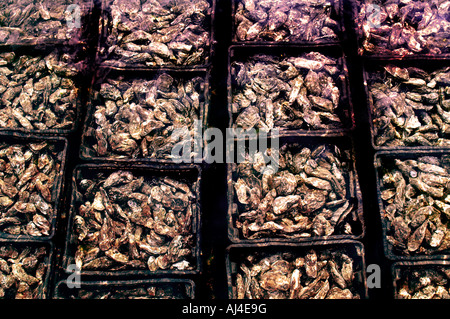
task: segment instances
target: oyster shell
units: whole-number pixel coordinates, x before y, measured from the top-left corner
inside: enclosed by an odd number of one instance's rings
[[[45,279],[47,269],[50,262],[49,257],[50,251],[44,246],[40,247],[32,246],[16,246],[12,244],[4,243],[0,245],[0,299],[41,299],[45,298],[44,292],[47,289]]]
[[[194,257],[195,243],[193,220],[196,211],[195,194],[191,189],[192,185],[166,177],[145,178],[137,176],[129,171],[117,170],[106,176],[101,173],[88,181],[81,179],[77,181],[80,186],[80,197],[78,201],[73,230],[76,238],[76,250],[74,258],[81,270],[106,270],[111,271],[125,269],[147,269],[154,271],[161,269],[172,269],[185,270],[194,269],[197,265]],[[93,189],[82,191],[85,184],[91,184]],[[161,197],[155,196],[157,192],[162,193]]]
[[[353,192],[354,184],[350,153],[344,152],[334,145],[317,145],[312,148],[295,144],[285,144],[280,149],[279,168],[276,172],[265,164],[261,167],[251,166],[252,160],[250,156],[236,168],[232,170],[232,183],[235,207],[233,211],[233,226],[240,230],[240,236],[247,239],[272,238],[296,238],[341,235],[339,234],[356,235],[362,230],[358,214],[358,201]]]
[[[186,0],[176,2],[157,0],[136,1],[126,0],[108,0],[108,12],[104,12],[103,22],[107,27],[107,33],[104,43],[99,52],[102,60],[106,64],[118,67],[125,67],[130,65],[144,67],[179,66],[191,66],[206,65],[209,61],[211,30],[211,6],[209,1],[203,0],[186,1]]]
[[[281,253],[261,253],[257,252],[249,255],[242,255],[242,259],[238,263],[238,268],[233,285],[237,292],[236,299],[270,299],[274,298],[281,299],[359,299],[358,285],[353,274],[356,270],[351,258],[343,251],[338,250],[334,251],[319,251],[311,250],[305,254]],[[351,279],[347,282],[344,278]],[[283,267],[279,268],[281,263]]]
[[[4,164],[0,171],[0,214],[0,232],[11,235],[24,235],[40,237],[49,236],[53,230],[52,221],[55,217],[55,202],[60,199],[54,198],[55,189],[58,185],[61,163],[61,149],[51,142],[43,142],[39,145],[34,143],[20,144],[13,144],[1,143],[0,148],[0,159]]]
[[[236,128],[261,130],[266,132],[276,128],[282,130],[323,130],[342,129],[348,126],[349,118],[346,117],[341,100],[343,95],[343,81],[346,77],[339,70],[343,68],[341,59],[328,57],[318,52],[308,52],[299,56],[291,57],[279,57],[260,54],[254,55],[241,62],[236,60],[231,63],[231,92],[232,98],[230,109],[232,116],[232,126]]]
[[[405,158],[382,158],[383,171],[380,175],[380,191],[390,190],[395,191],[395,195],[382,198],[384,207],[383,218],[387,226],[387,235],[386,240],[391,243],[394,254],[414,256],[415,255],[429,255],[442,253],[449,249],[450,233],[448,227],[448,215],[450,207],[446,202],[447,198],[449,171],[446,163],[447,155],[431,156],[423,156],[415,157],[410,155]]]

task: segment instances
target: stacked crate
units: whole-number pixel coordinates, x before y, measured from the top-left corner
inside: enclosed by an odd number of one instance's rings
[[[65,1],[6,0],[0,4],[0,298],[218,298],[374,298],[448,298],[450,232],[447,227],[450,214],[449,183],[450,84],[448,54],[449,1],[379,1],[321,0],[317,1],[229,0],[190,1],[96,0]],[[227,156],[226,166],[209,162],[207,145],[209,135],[199,137],[208,127],[224,129],[254,128],[260,135],[223,141],[223,148],[245,146],[241,155],[255,142],[260,151],[243,163]],[[274,146],[278,140],[280,156],[275,169],[264,146]],[[379,272],[366,275],[366,264],[381,265],[381,289],[377,289]],[[176,159],[175,149],[188,152],[181,162]]]
[[[390,297],[397,299],[416,299],[449,298],[448,285],[444,275],[448,270],[448,230],[447,201],[449,168],[447,163],[448,153],[447,113],[449,104],[448,37],[447,29],[450,3],[446,1],[431,2],[423,1],[401,1],[397,3],[381,1],[353,2],[353,16],[359,55],[364,59],[363,72],[372,147],[375,152],[374,157],[379,214],[382,230],[383,251],[391,267],[391,284]]]
[[[227,163],[228,203],[228,236],[231,244],[227,249],[226,261],[229,298],[368,298],[363,241],[365,230],[361,195],[356,167],[352,133],[355,123],[346,59],[342,46],[345,40],[343,17],[343,1],[325,1],[310,3],[303,1],[278,2],[266,1],[236,0],[232,2],[232,31],[228,67],[228,100],[229,128],[254,130],[268,133],[267,141],[258,145],[269,145],[268,141],[278,140],[281,158],[275,171],[266,162],[261,164],[261,157],[268,152],[264,148],[246,163]],[[334,273],[333,262],[325,256],[342,256],[342,254],[353,260],[353,268],[347,282],[336,284],[334,275],[327,277],[327,271]],[[334,156],[345,165],[342,189],[338,190],[333,186],[335,173],[331,173],[332,164],[326,161]],[[340,91],[332,103],[324,91],[324,77]],[[289,266],[279,269],[270,263],[276,260]],[[330,168],[330,174],[321,175],[316,169],[325,171]],[[274,134],[273,128],[279,129],[279,134]],[[283,284],[287,277],[291,283]],[[318,175],[332,182],[323,181]]]
[[[1,258],[4,266],[1,275],[5,283],[0,290],[0,298],[10,299],[14,298],[41,299],[50,297],[60,243],[59,239],[65,200],[67,160],[70,150],[67,138],[76,134],[87,88],[82,80],[88,76],[90,26],[94,6],[92,1],[63,1],[4,1],[0,6],[2,13],[0,36],[0,52],[2,68],[0,115],[0,142],[2,150],[2,168],[1,172],[2,194],[0,241]]]
[[[54,298],[172,298],[191,299],[195,297],[196,282],[202,273],[201,242],[201,210],[200,191],[202,159],[188,158],[188,162],[181,163],[174,161],[171,150],[179,140],[172,139],[176,128],[181,129],[181,137],[186,135],[180,113],[184,114],[186,121],[197,119],[200,126],[205,126],[209,104],[209,69],[212,52],[214,1],[200,1],[180,3],[135,1],[127,2],[105,0],[99,3],[98,40],[83,129],[80,135],[79,164],[73,169],[70,198],[70,204],[67,208],[67,231],[63,255],[60,261],[61,274],[54,291]],[[116,174],[133,176],[135,187],[126,192],[117,191],[113,196],[111,187],[86,188],[85,183],[104,185],[106,179]],[[108,236],[106,228],[112,224],[122,236],[114,235],[114,241],[95,241],[95,235]],[[92,191],[105,195],[96,203],[107,210],[94,211],[87,209],[92,202]],[[73,265],[77,266],[81,280],[79,287],[73,288]],[[186,127],[187,134],[192,134],[194,126]],[[123,181],[109,186],[124,186]],[[178,255],[187,257],[174,260]],[[140,187],[146,187],[145,193]]]

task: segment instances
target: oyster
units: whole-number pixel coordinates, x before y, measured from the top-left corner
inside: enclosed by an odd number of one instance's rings
[[[151,284],[143,283],[138,287],[131,285],[119,285],[115,283],[103,286],[90,284],[78,289],[60,289],[65,292],[56,298],[65,299],[190,299],[189,292],[192,288],[187,283],[177,282],[162,282]]]
[[[161,269],[170,269],[187,270],[196,268],[195,253],[195,241],[193,225],[196,212],[196,195],[189,184],[166,177],[147,178],[142,176],[136,176],[130,172],[117,170],[106,176],[100,173],[92,179],[81,179],[77,181],[80,191],[80,196],[77,201],[73,231],[77,248],[74,256],[75,262],[81,270],[106,270],[110,271],[126,269],[147,269],[154,271]]]
[[[0,3],[0,44],[7,44],[46,43],[53,41],[71,43],[77,43],[85,40],[89,16],[93,8],[94,1],[84,0],[18,0],[5,0]]]
[[[61,178],[61,150],[59,146],[50,142],[41,142],[43,143],[11,144],[4,143],[0,144],[0,160],[3,164],[0,170],[0,232],[11,235],[24,235],[41,237],[50,235],[52,231],[52,222],[55,217],[55,202],[59,199],[55,198],[55,188],[59,185]]]
[[[450,11],[449,0],[427,1],[422,0],[402,1],[398,0],[392,1],[369,0],[357,5],[356,11],[356,26],[361,37],[360,49],[360,53],[371,55],[397,55],[401,56],[417,54],[429,54],[436,55],[448,53],[448,44],[450,22],[448,18]]]
[[[382,217],[387,227],[387,241],[391,243],[394,254],[411,256],[418,255],[429,255],[442,253],[450,249],[450,233],[448,223],[448,219],[450,212],[450,206],[448,202],[449,172],[447,155],[437,156],[432,155],[428,156],[414,157],[410,155],[405,158],[380,158],[380,163],[383,167],[380,172],[380,191],[384,194],[391,190],[395,191],[395,195],[382,198],[384,207]]]
[[[342,271],[344,262],[352,259],[345,252],[338,249],[330,251],[324,251],[318,252],[312,249],[305,254],[283,253],[256,253],[242,256],[242,260],[238,261],[236,278],[233,283],[233,288],[239,293],[233,298],[244,299],[359,299],[358,284],[353,272],[357,271],[351,262],[352,269],[347,268],[346,272],[352,271],[351,281],[344,281]]]
[[[193,137],[201,128],[197,127],[206,106],[205,95],[206,89],[204,79],[198,76],[187,78],[173,76],[163,73],[150,80],[141,78],[127,79],[121,77],[108,79],[99,85],[99,90],[93,94],[93,113],[91,117],[92,125],[88,127],[85,133],[85,142],[83,146],[86,156],[104,157],[117,159],[126,158],[148,158],[171,159],[174,146],[185,139],[191,141],[192,157],[199,155],[195,146],[196,140],[187,137]]]
[[[270,165],[257,169],[254,166],[251,170],[243,169],[254,161],[248,154],[245,161],[232,170],[232,185],[234,193],[233,226],[240,230],[240,236],[247,239],[268,238],[294,238],[342,235],[344,234],[357,236],[361,231],[361,222],[358,211],[358,200],[353,190],[357,183],[352,166],[351,156],[347,151],[341,150],[335,145],[319,145],[310,148],[296,144],[284,144],[280,149],[279,167],[276,172]],[[273,151],[269,148],[267,152]]]
[[[82,61],[75,61],[79,58],[72,52],[56,49],[48,53],[38,53],[31,55],[24,53],[6,52],[0,53],[0,63],[3,62],[0,72],[0,128],[11,129],[17,129],[38,132],[57,129],[62,130],[69,130],[74,128],[77,115],[77,110],[80,103],[80,86],[76,78],[83,71]]]
[[[0,299],[40,299],[45,298],[45,291],[49,288],[44,286],[46,273],[49,263],[49,250],[44,246],[36,248],[35,246],[16,246],[13,244],[2,243],[0,247]]]
[[[107,27],[107,34],[103,45],[98,54],[105,64],[120,67],[131,65],[143,67],[178,66],[191,66],[206,65],[209,61],[209,55],[211,43],[211,4],[205,0],[174,1],[151,0],[142,1],[130,0],[108,0],[108,8],[104,13],[103,22]]]
[[[235,40],[242,41],[263,41],[286,42],[312,42],[316,43],[337,41],[337,35],[340,30],[339,22],[337,21],[339,9],[339,0],[335,1],[315,1],[311,2],[302,0],[296,0],[287,2],[275,0],[264,1],[244,0],[235,0],[234,24],[235,34]]]
[[[231,65],[231,92],[232,98],[230,108],[232,115],[232,126],[237,128],[267,131],[277,128],[281,130],[330,130],[342,129],[349,126],[348,110],[344,109],[343,103],[345,75],[343,71],[342,60],[329,57],[317,52],[308,52],[299,56],[283,58],[259,54],[251,56],[244,61],[233,61]]]
[[[386,64],[383,69],[369,74],[368,86],[373,105],[372,115],[374,130],[374,145],[379,146],[393,147],[402,146],[449,146],[450,120],[450,81],[445,79],[450,77],[450,67],[443,68],[430,72],[414,67],[401,68],[391,64]]]
[[[448,278],[449,273],[447,268],[445,266],[431,265],[425,266],[406,266],[397,268],[396,288],[396,292],[395,299],[450,299]]]

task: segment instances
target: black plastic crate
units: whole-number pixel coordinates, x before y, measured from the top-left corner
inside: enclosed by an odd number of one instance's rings
[[[341,125],[334,127],[329,124],[329,128],[320,128],[316,129],[312,128],[307,124],[308,128],[299,128],[273,127],[279,129],[279,136],[335,136],[344,135],[352,132],[355,128],[355,122],[353,106],[351,96],[346,57],[340,46],[334,45],[252,45],[233,45],[229,47],[228,64],[228,77],[227,81],[228,89],[227,93],[228,103],[229,127],[234,128],[237,114],[233,113],[232,105],[236,82],[233,72],[232,64],[236,62],[242,63],[246,61],[251,57],[264,54],[276,60],[294,57],[298,57],[304,54],[312,52],[318,52],[328,58],[336,59],[337,65],[337,73],[332,76],[339,91],[339,100],[338,105],[333,114],[339,118]],[[305,68],[305,77],[307,72]],[[305,126],[305,122],[301,125]]]
[[[0,250],[7,249],[7,247],[12,247],[19,250],[19,255],[27,250],[39,249],[44,246],[46,254],[44,258],[41,262],[41,265],[44,265],[44,271],[43,276],[40,283],[37,287],[34,287],[36,295],[26,295],[25,293],[23,297],[13,296],[6,288],[6,293],[4,297],[0,298],[1,299],[23,299],[21,298],[30,299],[50,299],[51,295],[52,287],[51,287],[54,274],[53,271],[54,266],[54,262],[53,258],[54,252],[53,244],[51,241],[39,242],[20,242],[8,240],[0,239]],[[38,263],[35,267],[39,267]],[[18,287],[16,285],[16,293]]]
[[[107,146],[109,155],[101,156],[92,146],[96,144],[95,129],[101,127],[96,122],[94,114],[98,106],[104,106],[103,98],[94,94],[99,91],[101,83],[106,83],[107,79],[126,81],[131,81],[135,79],[151,80],[155,80],[162,74],[167,74],[172,77],[175,81],[187,81],[199,77],[203,80],[203,91],[199,92],[199,100],[201,104],[199,108],[198,120],[201,127],[199,132],[193,127],[198,134],[202,134],[203,130],[207,127],[210,102],[210,72],[206,69],[175,70],[171,69],[149,70],[120,70],[108,68],[102,68],[97,71],[97,75],[94,80],[89,98],[88,106],[81,139],[80,158],[84,160],[90,160],[98,162],[104,161],[123,162],[130,162],[134,163],[138,162],[155,163],[172,164],[177,161],[171,158],[170,154],[164,154],[164,157],[144,157],[141,150],[137,156],[124,154],[122,155],[117,152],[111,152],[111,145]],[[190,159],[190,163],[202,163],[204,159],[203,154],[204,145],[201,139],[200,154]],[[142,105],[142,109],[151,111],[154,109],[147,105]],[[141,137],[140,143],[150,134]],[[172,125],[166,124],[166,128]],[[170,101],[169,97],[166,101]],[[156,133],[155,137],[159,136]],[[183,162],[187,159],[182,159]]]
[[[236,282],[236,275],[239,269],[240,263],[250,255],[258,254],[262,257],[280,253],[286,255],[289,260],[302,256],[304,257],[309,251],[313,249],[318,253],[323,252],[343,252],[353,260],[354,288],[360,299],[364,299],[368,298],[368,292],[365,265],[365,254],[363,245],[359,241],[345,240],[340,241],[327,241],[317,242],[313,244],[309,243],[298,244],[290,243],[281,244],[277,243],[253,244],[235,244],[228,246],[226,253],[227,281],[228,283],[228,299],[237,299]]]
[[[93,13],[96,0],[78,0],[38,1],[32,1],[36,7],[30,7],[29,1],[23,4],[13,0],[2,1],[3,3],[0,8],[5,14],[4,19],[0,27],[1,34],[0,41],[0,46],[19,45],[33,46],[38,45],[61,45],[59,44],[70,45],[87,43],[90,36],[90,28],[92,28]],[[15,9],[20,11],[23,15],[20,20],[15,13],[10,11],[10,5],[16,5]],[[32,25],[24,25],[30,28],[28,30],[23,28],[24,22]],[[37,25],[41,25],[43,31],[40,33]],[[11,17],[15,21],[10,21]],[[33,21],[37,24],[33,26]]]
[[[32,112],[36,114],[35,119],[29,120],[29,114],[24,112],[22,117],[30,123],[35,128],[28,128],[19,122],[22,120],[11,113],[7,120],[13,119],[21,124],[14,126],[6,126],[0,125],[0,132],[15,132],[59,136],[68,136],[76,133],[81,123],[80,119],[84,113],[85,104],[87,99],[88,89],[88,85],[90,81],[90,68],[91,58],[89,54],[89,48],[85,45],[81,45],[65,46],[60,44],[55,45],[9,46],[4,46],[0,48],[0,54],[6,54],[10,53],[14,55],[13,60],[14,67],[20,63],[29,64],[26,69],[22,69],[20,74],[16,74],[11,70],[12,77],[27,73],[26,75],[28,80],[32,79],[37,74],[41,74],[39,81],[42,81],[49,77],[46,83],[40,85],[50,85],[50,93],[54,94],[61,87],[61,83],[54,87],[49,78],[55,74],[62,79],[72,80],[75,87],[73,91],[75,95],[75,103],[67,102],[73,114],[71,118],[71,124],[65,127],[61,125],[64,117],[68,111],[56,111],[56,106],[52,113],[58,121],[48,128],[42,128],[36,127],[36,124],[42,124],[47,120],[54,120],[44,112],[48,108],[50,109],[51,103],[49,94],[44,93],[36,98],[42,99],[42,105],[38,110],[35,105],[31,105],[33,108]],[[10,80],[3,76],[2,83],[8,80],[6,90],[1,97],[8,102],[2,102],[0,109],[3,112],[12,106],[5,103],[14,103],[18,104],[12,108],[15,110],[21,110],[25,108],[19,104],[20,93],[24,91],[25,82],[20,91],[15,93],[12,97],[6,96],[7,90],[13,90],[14,88],[9,82],[14,83],[14,77]],[[53,68],[49,74],[43,77],[36,63],[32,64],[29,61],[25,62],[20,62],[22,56],[29,56],[33,58],[43,57],[39,62],[45,62],[47,69]],[[57,69],[51,65],[50,54],[54,54],[62,61],[67,62],[67,68],[62,70]],[[2,113],[2,121],[5,121],[5,115]],[[35,78],[33,86],[38,82]],[[55,103],[61,103],[58,98]],[[27,97],[26,100],[31,100],[31,97]]]
[[[430,14],[435,17],[438,13],[438,8],[427,1],[416,0],[412,2],[405,2],[400,9],[412,6],[417,2],[418,6],[405,9],[396,13],[394,9],[389,9],[393,18],[391,20],[386,9],[386,1],[370,0],[359,1],[351,0],[350,2],[352,13],[351,23],[357,43],[359,55],[372,59],[384,59],[388,58],[403,59],[425,58],[430,59],[448,58],[450,54],[448,47],[445,43],[448,41],[448,33],[440,28],[435,32],[426,32],[420,40],[418,32],[411,34],[406,34],[403,39],[403,33],[398,32],[412,27],[417,28],[422,21],[419,17],[425,18]],[[391,49],[385,48],[391,41],[396,41],[400,42],[404,40],[402,45],[395,49]],[[395,28],[397,38],[390,39],[393,33],[392,29],[397,24],[402,22],[402,20],[407,20],[402,27],[403,29]],[[435,43],[430,45],[429,43],[424,44],[423,41],[434,37]],[[371,33],[367,36],[364,34],[363,23],[368,21],[366,31]],[[370,52],[364,47],[365,41],[369,41],[366,45],[372,50],[379,51],[374,53]],[[432,23],[428,23],[429,28],[433,28],[437,26],[436,20]],[[444,22],[447,13],[443,12],[441,18]],[[386,32],[386,27],[391,27],[390,32]],[[389,25],[385,24],[387,18],[389,18]],[[428,5],[428,9],[423,7]],[[367,7],[363,8],[367,3]]]
[[[53,295],[53,299],[100,299],[100,296],[112,294],[116,293],[120,295],[122,293],[126,296],[128,292],[138,289],[147,291],[147,296],[139,294],[136,298],[143,299],[195,299],[195,285],[192,280],[172,279],[161,278],[161,279],[128,280],[118,281],[85,281],[79,282],[79,287],[70,288],[66,281],[61,281],[57,284]],[[117,298],[108,298],[111,299],[121,299],[126,298],[122,296]],[[85,293],[86,297],[80,296],[80,293]],[[134,295],[130,295],[128,298],[132,299]],[[161,291],[166,294],[160,296]]]
[[[58,151],[58,155],[56,159],[59,163],[60,167],[55,178],[54,186],[51,192],[52,203],[51,203],[53,215],[48,219],[51,225],[49,236],[34,236],[22,234],[18,235],[15,235],[3,232],[0,233],[0,238],[4,239],[17,241],[44,240],[50,240],[54,237],[59,220],[61,206],[64,200],[65,176],[67,156],[68,142],[66,138],[62,137],[41,136],[24,134],[22,133],[0,133],[0,143],[5,143],[5,145],[26,145],[30,143],[41,143],[45,142],[53,146]]]
[[[278,40],[274,39],[270,40],[270,37],[277,36],[274,34],[266,36],[268,40],[242,40],[237,37],[236,33],[238,26],[236,22],[236,13],[238,5],[244,2],[241,0],[232,0],[231,3],[232,9],[231,13],[232,15],[231,20],[232,30],[231,39],[234,44],[275,44],[279,43],[292,44],[338,44],[346,39],[346,35],[344,21],[343,4],[344,0],[332,0],[328,2],[330,5],[327,9],[329,12],[329,17],[336,23],[332,28],[336,36],[335,38],[318,39],[314,41],[309,41],[305,39],[297,39],[289,40],[284,39]],[[270,31],[268,28],[268,18],[266,18],[263,23],[265,32],[270,33],[275,31]],[[302,25],[292,22],[297,27],[304,26],[304,32],[306,32],[306,25]],[[288,10],[286,24],[287,26],[291,16]],[[313,25],[314,18],[308,22]],[[270,14],[271,8],[265,13]],[[304,5],[299,3],[299,6]],[[325,11],[323,15],[326,15]],[[256,25],[259,22],[255,22]],[[286,37],[290,37],[287,34]]]
[[[141,63],[125,62],[115,59],[113,54],[110,49],[117,46],[117,35],[114,35],[115,39],[110,41],[108,38],[111,34],[114,17],[112,13],[111,6],[113,4],[113,0],[101,0],[102,10],[99,23],[99,33],[100,33],[97,46],[97,62],[103,65],[120,69],[136,68],[143,69],[158,69],[162,67],[167,68],[172,68],[176,69],[183,68],[205,68],[210,66],[214,51],[215,42],[214,37],[214,29],[216,5],[216,0],[207,0],[210,6],[206,15],[205,28],[208,33],[208,38],[209,44],[204,47],[205,51],[202,55],[202,61],[198,63],[180,64],[179,65],[166,62],[157,63],[154,65],[146,65],[146,63]],[[140,31],[141,29],[138,25],[134,31]],[[185,21],[180,21],[174,24],[179,24]]]
[[[189,183],[196,197],[192,205],[191,234],[195,236],[192,251],[192,268],[184,270],[172,269],[158,269],[152,272],[148,269],[136,268],[135,266],[127,264],[128,269],[102,270],[98,268],[90,270],[80,269],[80,273],[81,277],[88,276],[91,278],[118,278],[142,276],[181,275],[192,275],[200,273],[202,268],[201,259],[201,224],[200,191],[201,171],[198,166],[185,166],[184,168],[169,166],[153,165],[135,165],[119,164],[85,164],[79,165],[75,168],[72,179],[72,193],[70,210],[68,219],[67,234],[64,252],[62,258],[62,268],[68,276],[74,272],[68,267],[75,264],[75,253],[77,249],[78,240],[74,231],[74,219],[78,211],[80,204],[80,194],[78,188],[78,181],[84,178],[90,178],[95,177],[97,173],[110,174],[119,170],[128,171],[137,176],[150,178],[155,177],[168,177]]]
[[[382,179],[383,173],[387,171],[390,167],[393,167],[396,159],[403,161],[408,160],[416,160],[421,157],[431,156],[432,157],[442,158],[442,156],[449,156],[450,154],[448,150],[436,148],[432,150],[408,150],[386,151],[378,151],[374,157],[374,163],[377,187],[377,196],[382,228],[382,237],[384,253],[389,260],[396,261],[408,261],[431,260],[441,259],[445,260],[450,257],[449,250],[444,247],[440,249],[437,249],[445,243],[445,236],[439,246],[432,248],[425,240],[425,237],[422,238],[419,248],[408,253],[407,242],[399,242],[393,237],[392,241],[388,240],[387,236],[393,236],[395,230],[394,226],[386,216],[392,213],[382,198],[383,183]],[[416,178],[421,171],[413,169],[410,173],[410,178]],[[441,198],[429,195],[424,192],[422,194],[433,201],[442,199]],[[415,230],[410,229],[410,237],[421,226],[412,226]],[[419,207],[414,208],[409,208],[410,213],[418,211]],[[425,246],[423,253],[419,251],[425,241]],[[425,219],[420,225],[426,222],[430,222],[426,216]],[[412,199],[405,199],[409,204]],[[398,226],[399,231],[405,227]],[[413,216],[409,216],[408,219],[412,220]],[[407,181],[405,186],[410,186]],[[445,219],[443,224],[445,227]],[[401,214],[406,214],[406,211]]]
[[[371,141],[372,146],[376,151],[385,150],[390,150],[392,151],[404,149],[423,149],[444,148],[450,147],[450,144],[423,146],[418,144],[417,142],[410,145],[404,145],[390,146],[385,143],[382,145],[377,145],[376,140],[379,135],[374,123],[377,119],[374,114],[375,107],[374,104],[374,98],[371,92],[370,88],[373,81],[372,78],[375,76],[376,72],[387,72],[382,68],[389,66],[402,68],[418,68],[426,72],[431,73],[435,71],[442,70],[449,66],[448,60],[444,59],[429,60],[416,58],[418,59],[397,60],[395,59],[388,59],[375,61],[369,60],[364,60],[363,70],[364,86],[367,104],[369,125],[370,125]],[[414,115],[419,118],[422,113],[439,115],[435,105],[431,110],[417,110]],[[439,92],[439,101],[435,104],[440,104],[443,97],[442,96],[443,92]],[[445,134],[439,131],[438,138],[445,138]],[[398,90],[398,93],[408,93],[407,89]],[[437,125],[433,118],[433,124]],[[442,123],[445,123],[444,119],[441,119]]]
[[[341,225],[345,221],[351,225],[353,233],[347,235],[341,227],[336,224],[336,228],[332,234],[327,236],[288,236],[288,234],[283,235],[274,233],[260,238],[249,238],[243,235],[242,229],[237,228],[236,223],[240,215],[238,202],[234,186],[237,176],[237,164],[227,164],[227,189],[228,209],[227,213],[228,225],[228,237],[234,243],[254,243],[277,242],[286,242],[290,241],[301,242],[313,242],[319,240],[363,239],[365,232],[365,226],[363,214],[362,194],[360,188],[359,180],[356,165],[355,150],[353,144],[353,140],[348,137],[283,137],[279,139],[279,148],[287,147],[290,151],[294,150],[300,152],[305,146],[312,151],[316,148],[322,145],[329,147],[338,147],[341,152],[347,154],[337,158],[342,160],[347,159],[345,174],[346,199],[349,203],[349,207],[354,207],[352,211],[342,220]],[[311,235],[312,231],[303,230]],[[258,150],[262,153],[266,150]],[[300,209],[298,213],[303,213]],[[299,183],[296,187],[300,187]],[[311,216],[311,223],[313,219]]]
[[[409,297],[414,297],[410,299],[444,299],[448,298],[448,280],[446,276],[450,270],[448,261],[435,260],[433,261],[423,261],[409,262],[405,261],[393,263],[391,267],[392,283],[392,291],[394,299],[409,299]],[[435,296],[436,290],[431,289],[427,296],[426,285],[435,285],[437,283],[446,290],[445,292],[441,291],[442,297]],[[424,272],[431,272],[433,276],[437,271],[442,271],[442,273],[436,275],[437,280]],[[410,294],[408,290],[415,287],[418,294]],[[401,290],[404,288],[408,294],[404,294],[405,292]],[[423,293],[419,293],[421,289]],[[416,282],[410,282],[410,280],[414,281]],[[419,273],[423,271],[423,274]]]

